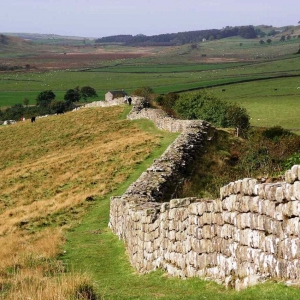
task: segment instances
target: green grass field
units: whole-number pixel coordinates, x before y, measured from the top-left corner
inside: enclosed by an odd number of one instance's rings
[[[251,117],[251,125],[265,127],[278,125],[288,129],[300,130],[300,104],[300,89],[296,89],[300,86],[300,77],[294,77],[292,78],[286,78],[274,79],[230,85],[211,89],[218,97],[227,101],[236,102],[240,104],[247,109]],[[226,89],[226,91],[222,93],[222,89]]]
[[[299,39],[292,39],[284,43],[280,42],[277,36],[270,45],[259,45],[259,39],[251,40],[236,38],[231,38],[200,43],[195,50],[190,45],[168,48],[158,48],[152,51],[156,55],[134,59],[121,59],[109,61],[95,62],[95,67],[75,70],[61,70],[25,72],[0,72],[0,107],[6,107],[19,103],[23,103],[24,98],[29,98],[29,105],[34,105],[39,92],[50,89],[54,91],[57,99],[62,99],[66,91],[77,86],[91,86],[96,89],[99,97],[90,101],[103,100],[106,91],[123,89],[130,94],[136,89],[145,86],[151,86],[156,94],[165,94],[171,92],[179,92],[201,88],[211,88],[221,99],[239,103],[246,107],[251,117],[251,124],[257,126],[268,126],[279,125],[289,128],[300,128],[298,104],[300,80],[299,65],[300,55],[293,55],[297,50]],[[124,48],[117,46],[107,46],[108,52],[117,49],[124,52]],[[206,61],[215,57],[219,58],[218,62]],[[235,62],[230,60],[235,57]],[[225,88],[226,92],[220,92]],[[220,62],[221,57],[224,61]],[[204,53],[206,57],[202,57]]]

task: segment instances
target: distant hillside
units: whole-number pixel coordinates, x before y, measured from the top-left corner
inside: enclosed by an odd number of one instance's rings
[[[32,47],[32,44],[28,41],[26,41],[18,37],[16,37],[0,34],[0,52],[2,52],[8,50],[16,50],[22,48],[28,49]]]
[[[192,31],[174,33],[170,33],[151,36],[148,36],[141,34],[135,36],[131,35],[119,35],[103,37],[95,40],[96,43],[116,43],[131,46],[168,46],[181,45],[193,43],[196,43],[207,40],[214,40],[237,36],[247,39],[251,39],[259,37],[269,36],[273,36],[284,32],[294,34],[299,30],[299,26],[288,26],[280,28],[265,25],[255,26],[250,25],[248,26],[240,26],[232,27],[228,26],[222,29],[215,29]]]
[[[58,40],[62,39],[81,40],[87,39],[86,37],[72,36],[63,36],[55,34],[49,34],[31,33],[2,33],[5,35],[11,36],[18,37],[22,39],[34,41],[36,40],[49,39],[58,39]]]

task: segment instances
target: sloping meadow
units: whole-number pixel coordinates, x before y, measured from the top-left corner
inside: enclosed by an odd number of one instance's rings
[[[61,251],[65,230],[77,224],[93,201],[98,200],[112,191],[120,184],[126,180],[137,164],[144,160],[159,143],[161,135],[147,133],[140,130],[137,124],[120,118],[124,107],[85,109],[63,115],[37,119],[36,123],[32,123],[28,120],[9,126],[0,126],[0,285],[0,298],[9,299],[70,299],[78,294],[86,298],[91,297],[91,292],[86,289],[89,285],[87,276],[66,273],[63,265],[57,258]]]

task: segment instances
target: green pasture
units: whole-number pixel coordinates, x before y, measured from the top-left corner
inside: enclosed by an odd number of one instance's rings
[[[236,58],[245,59],[249,61],[258,61],[266,59],[271,59],[283,57],[287,55],[298,52],[300,39],[298,38],[292,39],[288,41],[283,42],[279,42],[280,36],[273,38],[268,37],[253,39],[243,39],[238,37],[234,37],[225,39],[217,40],[201,43],[200,42],[199,51],[200,52],[207,55],[207,57],[218,57],[222,56],[225,58],[227,58],[235,56]],[[272,40],[271,44],[267,44],[266,40],[270,38]],[[263,39],[266,43],[262,45],[258,42]]]
[[[260,45],[257,40],[242,40],[244,45],[240,46],[241,39],[234,38],[201,43],[196,50],[187,45],[162,52],[154,56],[135,59],[122,59],[95,64],[95,69],[75,70],[59,70],[44,72],[6,72],[0,73],[0,107],[5,107],[19,103],[23,103],[24,98],[29,98],[29,105],[34,105],[39,92],[46,90],[54,90],[57,99],[62,99],[66,91],[77,86],[90,86],[96,89],[98,97],[88,101],[103,100],[106,92],[110,90],[119,90],[123,89],[130,94],[136,89],[145,86],[150,86],[156,94],[165,94],[171,92],[179,92],[204,88],[211,88],[222,99],[239,103],[248,109],[251,119],[251,124],[257,126],[266,126],[279,125],[290,129],[300,128],[298,101],[300,90],[296,88],[300,85],[300,74],[299,69],[300,55],[292,55],[292,47],[296,46],[295,39],[283,44],[275,40],[273,45]],[[224,58],[229,53],[246,56],[247,60],[236,63],[202,63],[198,58],[207,50],[212,55],[224,51]],[[258,49],[266,51],[282,51],[276,54],[277,59],[251,59],[254,54],[260,55]],[[284,54],[289,52],[289,56]],[[226,92],[221,91],[226,88]]]
[[[261,126],[265,127],[278,125],[288,129],[293,129],[296,131],[300,131],[300,87],[300,77],[293,77],[289,78],[283,78],[235,84],[219,87],[212,88],[213,93],[222,99],[232,102],[237,102],[247,109],[251,117],[251,125],[256,126]],[[223,88],[227,91],[222,92]]]
[[[249,65],[249,64],[213,64],[176,65],[152,66],[129,66],[124,63],[123,67],[119,65],[98,69],[92,71],[72,71],[68,70],[62,71],[36,72],[12,72],[0,73],[0,101],[1,105],[11,105],[4,99],[13,99],[6,93],[23,92],[38,92],[49,89],[63,93],[69,89],[78,86],[91,86],[95,88],[101,98],[108,90],[116,90],[123,89],[130,92],[143,86],[149,86],[153,88],[156,93],[164,93],[184,90],[194,88],[211,86],[238,82],[246,80],[295,75],[299,74],[297,67],[299,63],[300,56],[293,56],[277,61],[257,62]]]
[[[208,64],[188,64],[180,65],[182,64],[174,65],[165,65],[161,64],[155,65],[144,63],[143,65],[142,63],[138,65],[134,64],[128,64],[120,65],[118,64],[110,66],[88,70],[88,72],[103,72],[126,73],[169,73],[192,72],[197,72],[201,71],[221,69],[245,65],[245,63],[230,63]]]

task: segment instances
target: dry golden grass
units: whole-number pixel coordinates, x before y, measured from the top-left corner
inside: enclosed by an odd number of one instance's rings
[[[0,245],[0,297],[7,299],[66,299],[75,293],[75,286],[81,285],[80,276],[63,275],[63,266],[56,259],[63,241],[63,230],[73,225],[84,213],[89,204],[88,197],[103,196],[110,192],[126,179],[136,164],[144,160],[159,141],[159,137],[142,132],[135,124],[125,120],[118,120],[123,108],[115,107],[111,108],[85,109],[63,115],[39,119],[33,124],[27,121],[10,126],[0,128]],[[83,283],[87,281],[83,276]]]

